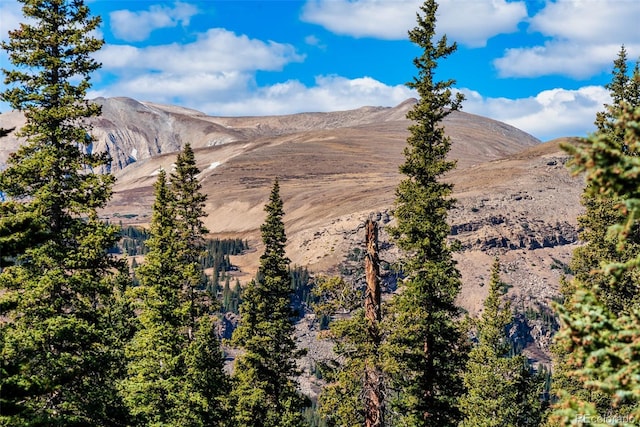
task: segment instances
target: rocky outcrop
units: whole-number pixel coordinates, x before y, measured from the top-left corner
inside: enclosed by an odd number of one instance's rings
[[[453,224],[451,230],[451,236],[460,242],[462,249],[468,250],[475,249],[486,251],[494,249],[507,249],[511,250],[522,249],[533,250],[543,248],[549,248],[576,243],[578,239],[578,231],[575,226],[566,221],[556,222],[552,224],[539,220],[524,218],[512,218],[501,216],[491,216],[473,221],[459,224]]]

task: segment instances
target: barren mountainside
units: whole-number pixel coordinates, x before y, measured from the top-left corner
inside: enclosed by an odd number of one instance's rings
[[[349,111],[265,117],[211,117],[195,110],[136,101],[128,98],[95,99],[103,108],[102,116],[91,121],[96,142],[92,149],[108,151],[113,159],[111,169],[117,178],[114,197],[103,215],[115,222],[147,224],[152,204],[152,186],[160,168],[171,169],[176,153],[188,141],[194,147],[204,191],[208,194],[206,225],[214,235],[246,237],[255,248],[259,243],[259,227],[264,218],[263,210],[274,177],[280,177],[289,244],[288,255],[292,262],[318,272],[332,272],[363,239],[357,228],[371,213],[380,219],[383,228],[392,218],[393,203],[410,122],[404,116],[416,100],[409,100],[395,107],[365,107]],[[460,241],[461,251],[455,255],[465,284],[459,302],[473,314],[480,310],[487,286],[489,266],[496,255],[502,260],[504,281],[512,285],[508,295],[517,308],[534,307],[549,300],[557,292],[559,278],[578,240],[576,217],[581,211],[579,200],[583,185],[582,178],[571,178],[565,166],[567,158],[556,141],[544,143],[517,129],[491,119],[456,111],[444,121],[445,130],[452,140],[451,158],[458,160],[457,169],[445,178],[453,183],[457,206],[450,214],[451,238]],[[233,260],[240,267],[239,278],[245,282],[256,269],[259,250]],[[2,165],[19,144],[14,132],[1,139],[0,158]],[[20,113],[0,113],[0,128],[19,128],[24,121]],[[393,258],[393,248],[386,256]]]

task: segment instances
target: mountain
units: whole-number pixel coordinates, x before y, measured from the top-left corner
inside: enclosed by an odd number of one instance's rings
[[[273,178],[280,177],[289,245],[288,254],[292,262],[318,272],[335,272],[348,253],[364,239],[358,227],[370,214],[380,219],[383,226],[390,220],[397,183],[402,178],[399,171],[410,123],[404,116],[416,100],[408,100],[395,107],[364,107],[357,110],[264,117],[213,117],[194,110],[133,100],[128,98],[95,99],[103,108],[102,116],[92,121],[96,150],[107,150],[113,158],[111,169],[117,179],[113,200],[102,214],[114,222],[147,224],[152,204],[152,187],[160,167],[170,171],[178,150],[188,141],[194,148],[204,191],[208,194],[206,225],[214,235],[245,237],[257,250],[233,260],[241,269],[240,280],[245,281],[254,274],[259,254],[259,228]],[[477,313],[485,296],[491,262],[498,255],[503,263],[503,280],[512,286],[508,294],[519,311],[545,304],[557,293],[559,279],[578,240],[576,218],[581,211],[579,200],[583,185],[582,179],[571,177],[564,165],[567,159],[556,140],[544,143],[510,125],[463,112],[453,112],[444,122],[445,130],[452,140],[451,158],[458,160],[457,168],[445,178],[453,183],[457,206],[451,213],[452,237],[460,242],[462,250],[455,255],[465,283],[459,303],[471,313]],[[16,112],[0,114],[0,128],[19,128],[24,119]],[[14,132],[1,140],[0,163],[19,143]],[[394,258],[393,246],[389,246],[387,258]],[[550,331],[537,331],[543,341]]]

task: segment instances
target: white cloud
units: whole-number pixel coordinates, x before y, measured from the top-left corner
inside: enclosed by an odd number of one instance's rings
[[[640,56],[640,32],[637,25],[640,20],[640,0],[558,0],[550,2],[531,19],[529,28],[530,32],[538,32],[549,39],[542,45],[507,49],[503,57],[493,61],[501,77],[536,77],[544,75],[565,75],[576,78],[587,78],[610,67],[621,45],[625,45],[631,58]]]
[[[320,39],[317,36],[313,35],[307,35],[304,40],[307,45],[316,47],[322,50],[326,50],[326,45],[322,43]]]
[[[551,41],[542,46],[536,46],[529,48],[515,48],[506,50],[503,57],[493,60],[500,77],[526,77],[530,78],[548,75],[564,75],[579,79],[587,78],[602,71],[612,64],[622,44],[609,44],[583,45],[573,42],[561,42]],[[639,46],[626,46],[634,50],[638,50]]]
[[[350,79],[339,76],[317,76],[313,86],[308,87],[296,80],[292,80],[262,88],[230,102],[208,102],[202,105],[200,109],[220,115],[268,115],[291,114],[306,111],[323,112],[353,109],[365,106],[394,106],[411,97],[416,97],[415,93],[403,85],[390,86],[369,77]]]
[[[126,96],[141,100],[147,100],[160,103],[171,104],[177,104],[196,109],[213,97],[222,101],[231,101],[239,94],[245,93],[252,84],[253,76],[248,73],[232,72],[176,74],[168,73],[147,73],[118,79],[118,82],[102,89],[93,91],[89,94],[89,98],[100,96],[108,97],[115,96]]]
[[[212,29],[200,35],[196,41],[183,45],[175,43],[166,45],[142,47],[126,45],[107,45],[96,54],[96,58],[103,63],[103,68],[98,73],[97,79],[105,82],[113,79],[115,83],[90,93],[90,96],[128,96],[143,100],[168,103],[176,103],[194,108],[198,108],[214,99],[222,104],[246,97],[249,92],[256,89],[255,76],[256,71],[280,71],[287,63],[303,61],[304,56],[298,54],[292,45],[273,42],[265,42],[218,28]]]
[[[128,72],[136,70],[170,73],[179,75],[206,72],[257,70],[280,70],[286,63],[303,61],[304,57],[296,53],[295,48],[291,45],[250,39],[244,35],[239,36],[224,29],[216,28],[208,31],[200,36],[195,42],[183,45],[175,43],[166,45],[152,46],[141,48],[125,45],[106,45],[97,55],[98,59],[103,63],[106,70],[117,72],[121,71]]]
[[[370,37],[384,39],[406,39],[408,30],[416,26],[416,15],[422,2],[418,0],[308,0],[303,10],[302,19],[308,22],[318,24],[335,33],[357,37]],[[502,0],[440,0],[438,11],[438,31],[446,34],[450,39],[469,46],[476,47],[484,46],[488,39],[498,34],[517,31],[517,24],[527,17],[526,5],[523,1],[509,2]]]
[[[111,32],[118,38],[125,41],[142,41],[147,39],[153,30],[164,28],[171,28],[180,25],[185,26],[189,25],[190,19],[199,12],[195,6],[186,3],[176,2],[173,7],[169,7],[158,5],[151,5],[148,10],[141,11],[119,10],[109,13]]]
[[[517,99],[499,98],[485,98],[477,92],[466,89],[461,91],[468,97],[464,104],[464,111],[485,116],[507,123],[533,135],[542,140],[546,140],[561,136],[585,136],[596,130],[593,124],[597,112],[604,109],[603,105],[611,102],[608,91],[600,86],[586,86],[575,90],[559,89],[545,90],[533,97]]]
[[[518,1],[510,2],[503,0],[481,0],[477,1],[461,0],[441,0],[439,3],[437,27],[439,31],[446,33],[450,39],[471,47],[482,47],[486,45],[487,40],[496,35],[517,32],[518,24],[527,18],[527,11],[525,2]]]
[[[544,8],[531,19],[530,29],[561,40],[571,40],[575,42],[586,42],[592,44],[609,43],[620,44],[624,42],[635,43],[640,43],[640,32],[637,27],[640,16],[640,2],[633,0],[557,0],[553,2],[548,2]]]

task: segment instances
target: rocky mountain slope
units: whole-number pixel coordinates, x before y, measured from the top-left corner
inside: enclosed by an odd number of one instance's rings
[[[391,221],[395,187],[401,178],[399,171],[410,123],[404,116],[416,100],[409,100],[393,108],[367,107],[349,111],[266,117],[211,117],[194,110],[135,101],[127,98],[96,99],[103,107],[103,116],[93,120],[94,150],[107,150],[113,158],[111,170],[117,177],[115,195],[103,215],[115,222],[147,224],[152,204],[152,187],[160,167],[170,170],[178,150],[188,141],[194,146],[204,192],[208,194],[206,225],[214,235],[246,237],[257,250],[233,260],[241,269],[238,277],[244,282],[254,274],[259,254],[259,227],[264,218],[263,208],[274,176],[280,177],[291,262],[318,272],[332,272],[363,239],[358,227],[368,216],[375,215],[383,225]],[[511,287],[508,295],[520,311],[546,303],[557,293],[558,283],[578,239],[576,217],[581,211],[579,200],[583,184],[581,178],[572,178],[564,166],[567,160],[557,141],[544,143],[509,125],[458,111],[447,118],[443,126],[453,142],[450,155],[459,165],[445,178],[454,184],[456,207],[451,213],[452,238],[460,241],[462,249],[456,256],[465,282],[459,303],[471,313],[479,312],[486,292],[490,264],[497,255],[503,263],[503,278]],[[14,132],[1,140],[0,163],[19,145]],[[16,112],[0,114],[0,128],[20,127],[24,119]],[[392,249],[384,256],[395,257]]]

